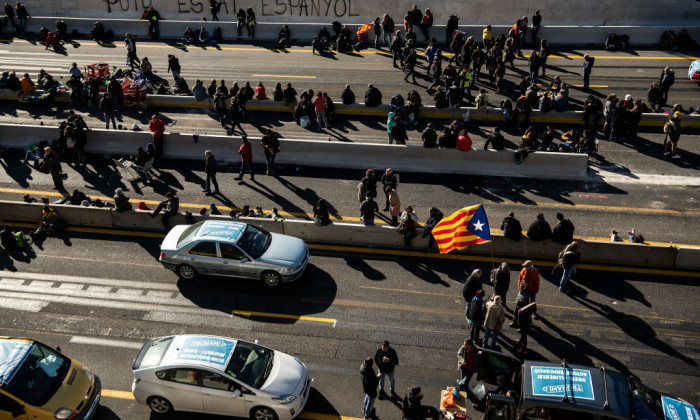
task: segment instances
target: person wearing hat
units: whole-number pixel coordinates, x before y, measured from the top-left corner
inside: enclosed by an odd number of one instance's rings
[[[406,405],[408,406],[403,408],[405,418],[412,419],[423,419],[430,417],[434,420],[438,420],[440,416],[440,412],[434,407],[422,405],[421,402],[424,396],[420,387],[418,385],[410,388],[409,392],[406,397]]]
[[[527,260],[522,265],[522,269],[519,275],[519,279],[518,283],[520,290],[523,290],[523,286],[526,286],[529,296],[528,303],[536,302],[536,296],[539,291],[540,285],[540,276],[538,270],[534,266],[532,260]]]
[[[664,132],[666,135],[664,150],[664,157],[672,154],[672,158],[677,159],[681,156],[678,154],[677,145],[680,138],[680,134],[682,129],[681,120],[683,114],[677,110],[664,126]]]
[[[164,227],[165,227],[166,231],[170,229],[168,221],[169,219],[178,213],[179,207],[179,198],[171,191],[166,194],[166,200],[160,202],[156,208],[154,212],[149,212],[150,217],[155,218],[159,214],[162,209],[164,212],[161,220]]]
[[[620,236],[617,230],[613,229],[611,232],[610,239],[611,242],[623,242],[623,240]]]

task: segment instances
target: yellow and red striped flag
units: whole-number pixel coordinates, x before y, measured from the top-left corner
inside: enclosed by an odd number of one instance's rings
[[[455,249],[459,250],[475,244],[485,243],[491,241],[490,230],[487,218],[482,205],[475,205],[458,210],[448,217],[444,218],[433,228],[432,233],[438,245],[441,254],[450,252]]]

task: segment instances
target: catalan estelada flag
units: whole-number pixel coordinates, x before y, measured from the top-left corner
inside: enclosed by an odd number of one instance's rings
[[[455,249],[463,249],[471,245],[489,242],[491,241],[490,230],[487,218],[482,205],[475,205],[458,210],[448,217],[444,218],[433,228],[432,233],[438,245],[441,254],[450,252]]]

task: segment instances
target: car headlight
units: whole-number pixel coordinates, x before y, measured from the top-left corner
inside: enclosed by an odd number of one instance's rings
[[[296,400],[297,396],[289,394],[285,394],[283,395],[278,396],[280,397],[271,398],[275,401],[281,404],[288,404]]]
[[[66,408],[59,408],[54,414],[54,418],[58,420],[68,420],[73,419],[79,414],[74,411],[70,409]]]
[[[95,380],[95,376],[87,367],[83,366],[83,370],[85,374],[94,386]]]

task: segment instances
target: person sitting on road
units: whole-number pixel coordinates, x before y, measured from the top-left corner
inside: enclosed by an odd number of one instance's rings
[[[31,79],[28,73],[25,73],[22,79],[20,79],[21,89],[24,95],[27,95],[33,93],[36,88],[35,84]]]
[[[50,47],[52,47],[55,52],[59,52],[63,50],[63,48],[59,40],[53,32],[48,32],[45,42],[45,50],[46,50]]]
[[[429,417],[433,420],[438,420],[440,416],[440,412],[435,408],[431,406],[425,406],[421,404],[424,395],[422,392],[420,387],[416,386],[410,388],[408,392],[402,401],[403,418],[411,420],[421,420]]]
[[[313,212],[314,222],[317,226],[325,226],[331,223],[329,215],[328,204],[324,199],[319,199],[317,203],[313,208]]]
[[[616,50],[621,48],[621,43],[619,38],[616,33],[611,33],[606,40],[604,46],[606,50]]]
[[[191,27],[187,27],[184,32],[181,38],[181,42],[186,45],[189,45],[197,42],[197,36]]]
[[[42,211],[42,215],[40,223],[36,230],[30,233],[30,236],[34,242],[41,242],[48,236],[58,234],[65,228],[66,224],[65,220],[50,206],[46,205]]]
[[[291,36],[290,31],[288,25],[282,25],[282,27],[278,35],[277,49],[285,49],[290,43],[290,38]]]
[[[17,240],[16,233],[12,231],[12,225],[6,224],[3,230],[0,234],[0,243],[5,250],[6,251],[14,251],[20,249],[20,247]]]

